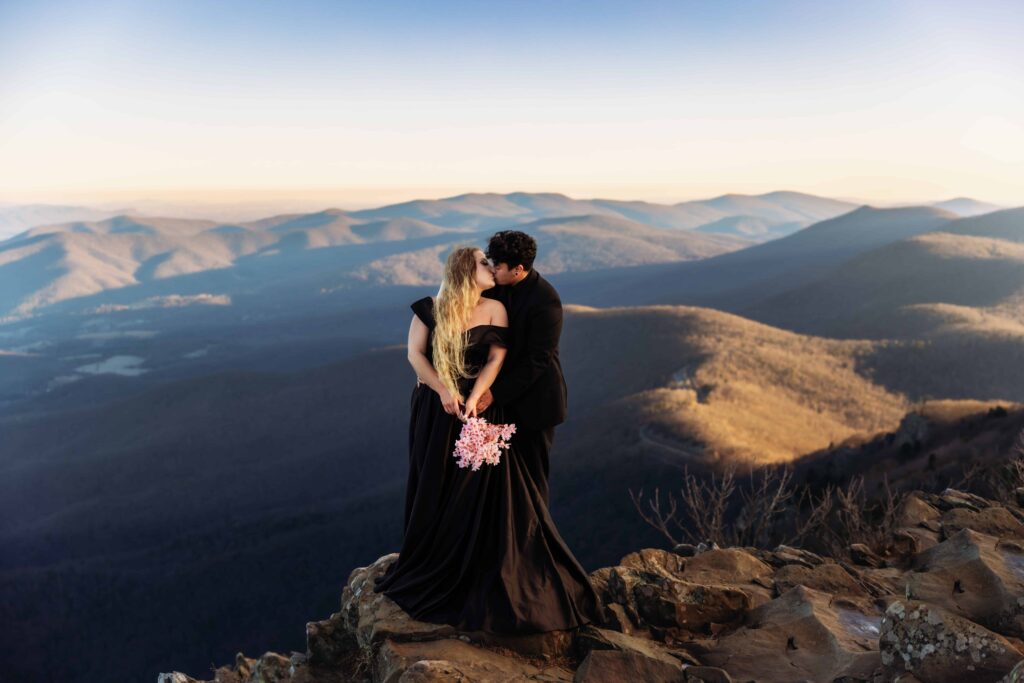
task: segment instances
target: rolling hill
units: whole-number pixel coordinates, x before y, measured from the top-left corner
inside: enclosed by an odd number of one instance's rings
[[[865,252],[842,264],[827,276],[772,297],[745,311],[760,320],[800,332],[842,337],[905,338],[962,333],[990,336],[1020,335],[1024,315],[1019,304],[1024,296],[1024,209],[1012,209],[955,221],[941,228]]]
[[[959,197],[934,203],[932,206],[955,213],[962,217],[967,217],[994,212],[1006,208],[992,203],[979,201],[968,197]]]
[[[883,245],[945,226],[956,219],[956,214],[928,207],[881,209],[865,206],[835,218],[819,222],[788,236],[696,262],[676,263],[625,269],[600,279],[586,274],[564,279],[567,300],[589,305],[684,304],[706,306],[736,312],[757,319],[756,310],[762,301],[825,276],[849,259]]]

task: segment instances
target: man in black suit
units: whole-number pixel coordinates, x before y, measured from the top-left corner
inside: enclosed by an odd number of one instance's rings
[[[527,462],[534,462],[542,470],[533,474],[546,503],[548,499],[549,454],[553,443],[555,426],[565,421],[567,412],[567,392],[559,357],[559,342],[562,325],[562,307],[559,295],[552,285],[533,268],[537,244],[532,237],[520,231],[506,230],[491,236],[486,253],[494,268],[497,286],[483,292],[483,296],[503,301],[508,313],[511,344],[498,376],[477,405],[481,412],[493,403],[503,407],[517,428],[511,443],[519,452],[533,452],[536,458],[523,458]]]

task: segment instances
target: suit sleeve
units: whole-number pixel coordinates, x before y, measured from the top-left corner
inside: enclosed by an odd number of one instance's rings
[[[514,401],[528,390],[543,374],[551,364],[558,346],[561,332],[563,315],[561,302],[556,298],[532,308],[529,313],[528,333],[525,340],[526,352],[510,367],[504,367],[490,388],[495,403],[501,406]]]

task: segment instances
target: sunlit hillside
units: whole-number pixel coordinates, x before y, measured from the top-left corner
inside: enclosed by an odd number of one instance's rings
[[[697,462],[782,462],[855,436],[893,428],[909,406],[906,397],[885,388],[860,372],[861,365],[878,347],[873,342],[839,341],[799,335],[717,311],[686,306],[597,309],[572,306],[562,353],[578,372],[570,394],[575,407],[594,406],[601,419],[586,423],[601,431],[594,438],[605,445],[603,459],[621,457],[621,450],[639,448]]]

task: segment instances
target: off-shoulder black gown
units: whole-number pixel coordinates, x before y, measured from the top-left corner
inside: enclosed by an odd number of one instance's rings
[[[534,478],[544,470],[536,463],[524,462],[524,455],[512,448],[503,451],[499,465],[482,465],[478,471],[459,467],[453,453],[463,422],[444,411],[438,394],[426,384],[418,384],[412,393],[409,438],[410,459],[405,506],[404,536],[398,559],[375,581],[375,592],[384,592],[416,620],[452,625],[461,630],[508,634],[524,634],[573,628],[597,621],[598,599],[586,573],[558,533],[541,492],[548,487]],[[485,364],[491,344],[508,345],[508,328],[489,325],[471,327],[466,364],[475,371]],[[429,327],[428,358],[433,337],[433,300],[429,296],[412,304],[413,311]],[[493,423],[507,424],[501,408],[492,405],[478,415]],[[475,379],[464,379],[459,387],[467,397]]]

